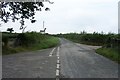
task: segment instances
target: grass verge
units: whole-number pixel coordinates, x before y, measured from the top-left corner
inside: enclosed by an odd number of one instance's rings
[[[118,49],[114,48],[100,48],[96,50],[96,54],[97,53],[106,57],[118,63],[120,63],[120,57],[119,59],[120,53],[119,55]]]
[[[43,40],[39,43],[38,44],[34,44],[28,47],[23,47],[21,46],[14,48],[9,47],[5,48],[7,47],[2,47],[2,55],[6,55],[13,54],[20,52],[24,52],[29,51],[39,50],[49,48],[56,46],[59,44],[59,39],[57,37],[53,37],[51,36]]]
[[[54,47],[58,45],[59,41],[60,40],[56,37],[50,37],[44,40],[39,44],[35,44],[32,48],[31,46],[32,50],[44,49]]]

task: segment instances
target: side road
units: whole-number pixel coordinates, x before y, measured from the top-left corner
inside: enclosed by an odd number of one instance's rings
[[[63,77],[68,78],[118,78],[118,64],[105,57],[102,56],[96,53],[94,49],[98,48],[100,47],[95,46],[91,46],[80,44],[75,43],[70,41],[63,38],[61,40],[60,52],[61,70],[61,75],[63,75]]]

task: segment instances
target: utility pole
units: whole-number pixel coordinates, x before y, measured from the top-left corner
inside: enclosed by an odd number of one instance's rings
[[[45,22],[43,20],[43,30],[40,30],[40,34],[41,33],[45,34],[46,28],[44,28],[44,24]]]
[[[44,20],[43,22],[43,30],[44,28]]]

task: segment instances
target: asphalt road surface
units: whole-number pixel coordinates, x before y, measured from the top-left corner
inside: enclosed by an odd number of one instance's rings
[[[99,48],[96,46],[91,46],[74,43],[65,39],[61,38],[60,41],[60,45],[56,47],[48,49],[41,50],[29,52],[20,53],[11,55],[6,55],[2,57],[2,77],[5,78],[54,78],[58,77],[67,78],[118,78],[118,64],[102,56],[95,53],[94,49]]]

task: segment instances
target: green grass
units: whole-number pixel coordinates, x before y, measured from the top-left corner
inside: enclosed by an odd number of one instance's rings
[[[14,54],[19,52],[23,52],[30,51],[39,50],[49,48],[57,46],[59,43],[59,39],[56,37],[48,36],[50,37],[48,37],[44,39],[39,43],[37,43],[28,47],[23,46],[25,47],[21,46],[15,48],[7,47],[3,47],[2,50],[2,55]]]
[[[106,57],[118,63],[120,63],[120,57],[119,59],[120,53],[119,54],[118,49],[112,48],[100,48],[96,50],[96,54],[97,53]]]
[[[27,50],[21,47],[12,48],[10,47],[2,47],[2,55],[5,55],[12,54],[24,51],[28,51]]]
[[[38,44],[36,44],[31,48],[34,50],[40,49],[44,49],[54,47],[58,45],[59,41],[60,40],[56,37],[50,37],[42,41]]]

